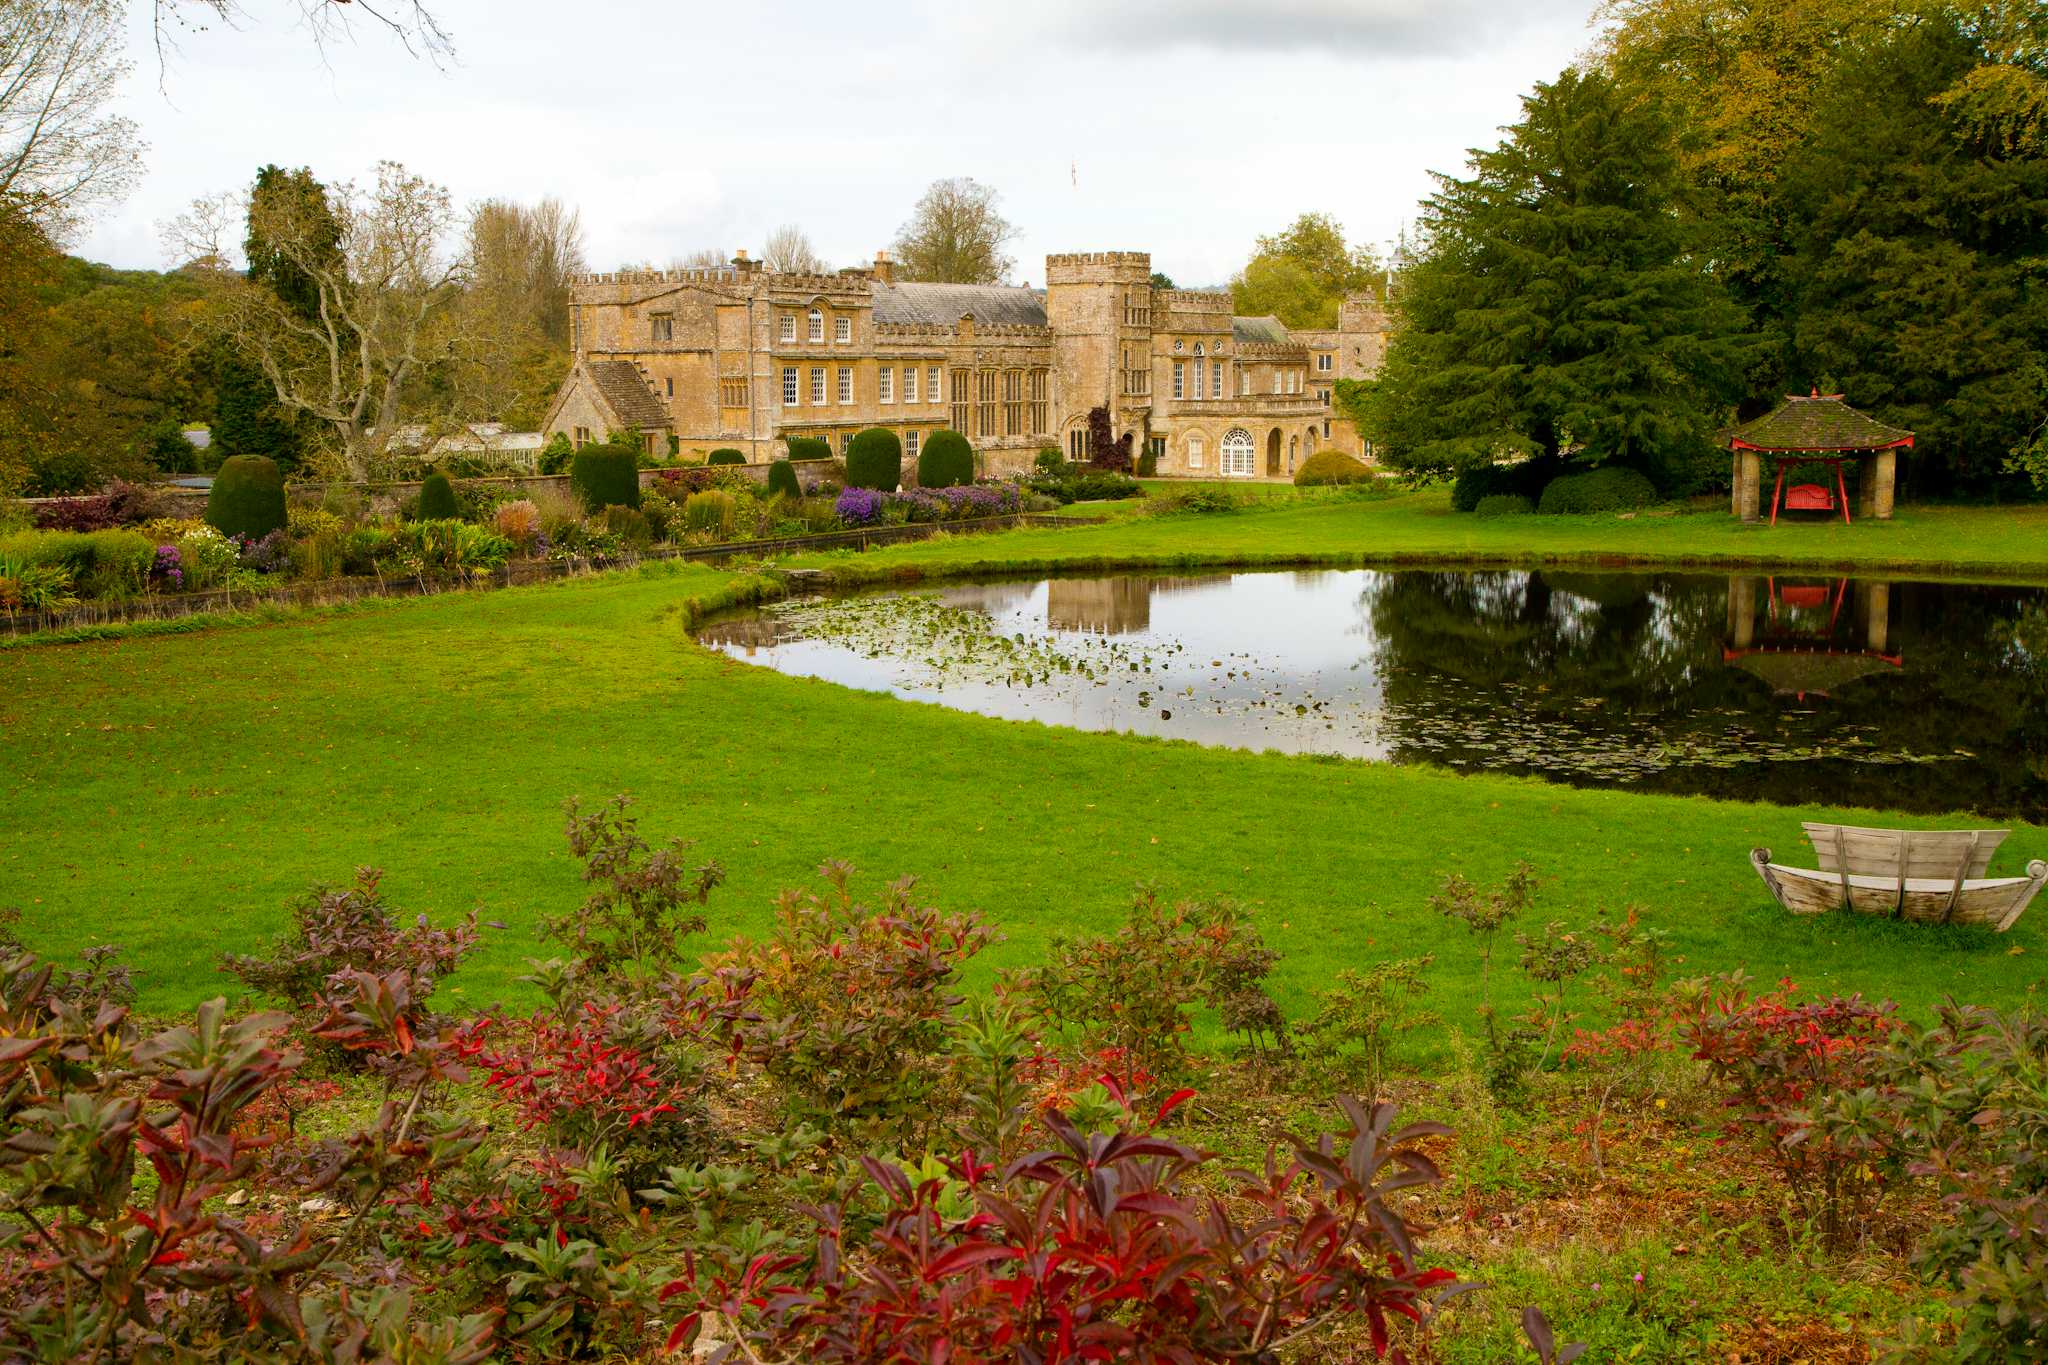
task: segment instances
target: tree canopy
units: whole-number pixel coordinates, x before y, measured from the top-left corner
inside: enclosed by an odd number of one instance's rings
[[[1400,281],[1397,327],[1384,373],[1365,399],[1368,432],[1391,463],[1412,470],[1450,473],[1511,455],[1656,464],[1700,458],[1738,391],[1743,318],[1695,249],[1694,231],[1671,211],[1680,175],[1665,122],[1649,107],[1631,103],[1605,73],[1569,70],[1524,99],[1522,117],[1496,149],[1472,152],[1470,178],[1440,177],[1423,222],[1424,254]]]
[[[1018,232],[998,211],[998,192],[969,178],[953,178],[934,181],[916,205],[909,220],[900,228],[894,244],[898,276],[907,281],[988,284],[1006,283],[1015,263],[1003,250]]]
[[[1305,213],[1279,234],[1258,237],[1253,256],[1231,282],[1234,311],[1246,316],[1274,315],[1291,328],[1330,329],[1337,324],[1339,303],[1349,293],[1382,289],[1386,272],[1369,249],[1347,244],[1342,226],[1327,214]]]

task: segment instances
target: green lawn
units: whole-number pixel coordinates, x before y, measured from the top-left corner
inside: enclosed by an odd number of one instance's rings
[[[398,602],[243,626],[0,653],[0,774],[7,796],[0,903],[19,905],[30,946],[64,958],[95,942],[120,942],[140,970],[146,1008],[182,1007],[232,984],[213,970],[220,952],[258,947],[282,925],[281,903],[298,888],[377,864],[396,903],[444,920],[474,904],[508,925],[455,984],[473,1001],[513,994],[537,914],[578,900],[577,870],[560,841],[560,801],[633,792],[653,834],[689,834],[732,872],[713,904],[714,936],[765,925],[774,893],[828,857],[845,857],[877,880],[913,871],[939,905],[983,910],[1009,937],[990,965],[1026,963],[1050,933],[1107,928],[1136,881],[1244,900],[1283,957],[1278,980],[1293,1007],[1338,967],[1389,955],[1439,954],[1445,1016],[1461,1018],[1477,982],[1471,952],[1431,917],[1424,900],[1447,871],[1491,881],[1526,856],[1546,878],[1541,913],[1576,923],[1635,904],[1676,937],[1687,970],[1735,967],[1928,1004],[1944,994],[2012,1002],[2045,975],[2042,907],[2004,938],[1862,920],[1792,921],[1770,904],[1744,857],[1752,844],[1795,845],[1800,818],[1848,811],[1777,809],[1196,747],[990,720],[758,670],[693,646],[685,631],[694,607],[758,582],[720,569],[668,565],[534,588]],[[1747,531],[1717,517],[1483,524],[1449,517],[1430,494],[1384,503],[1324,497],[1257,513],[963,537],[817,562],[876,574],[1008,565],[1539,552],[1717,555],[1752,546],[1779,558],[1929,555],[1944,564],[2012,570],[2048,530],[2048,511],[1921,511],[1888,526]],[[2048,854],[2048,829],[2021,827],[2000,855],[2001,870]]]
[[[1743,524],[1722,509],[1675,512],[1659,508],[1633,516],[1478,518],[1451,511],[1446,488],[1368,500],[1327,489],[1297,491],[1286,485],[1241,484],[1228,487],[1259,500],[1250,512],[1146,518],[1142,501],[1075,505],[1068,516],[1107,518],[1104,525],[1026,531],[893,548],[859,557],[867,573],[906,563],[955,569],[977,562],[1026,569],[1060,562],[1117,565],[1283,562],[1353,563],[1423,561],[1655,563],[1708,567],[1796,566],[1914,572],[1923,576],[2048,578],[2048,504],[1992,507],[1904,506],[1892,521]],[[1152,480],[1150,489],[1227,486]]]

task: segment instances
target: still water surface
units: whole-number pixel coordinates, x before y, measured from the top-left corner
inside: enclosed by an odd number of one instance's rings
[[[1303,571],[1052,579],[785,602],[707,623],[699,639],[747,662],[985,714],[1233,746],[1532,774],[1564,782],[1796,803],[1809,801],[2038,820],[2048,817],[2048,589],[1799,577],[1534,572]]]

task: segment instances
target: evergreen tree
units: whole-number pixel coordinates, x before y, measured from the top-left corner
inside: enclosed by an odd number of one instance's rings
[[[1785,169],[1780,188],[1791,235],[1794,294],[1787,363],[1795,391],[1812,384],[1842,393],[1880,419],[1916,431],[1917,447],[1902,465],[1916,489],[1986,490],[1998,483],[2006,461],[2036,438],[2048,418],[2048,290],[2042,289],[2042,261],[2048,257],[2048,151],[1974,117],[1945,95],[1991,67],[1980,36],[1952,14],[1930,16],[1843,60],[1816,105],[1811,137]]]
[[[330,204],[325,186],[305,168],[289,172],[273,164],[260,168],[251,192],[251,210],[245,244],[249,279],[268,288],[289,310],[311,323],[320,318],[320,287],[318,281],[265,236],[260,224],[272,213],[295,200],[288,216],[293,222],[315,225],[305,230],[316,252],[329,262],[340,262],[342,230]]]
[[[1686,486],[1715,460],[1711,439],[1739,391],[1743,318],[1693,247],[1693,235],[1674,211],[1681,181],[1665,123],[1650,107],[1626,100],[1606,75],[1568,70],[1524,100],[1523,116],[1496,149],[1471,153],[1471,179],[1438,176],[1440,189],[1426,205],[1424,256],[1405,272],[1397,298],[1400,320],[1382,379],[1366,397],[1369,432],[1392,464],[1439,474],[1474,467],[1511,454],[1639,464],[1666,486]]]
[[[232,355],[224,356],[216,372],[216,402],[214,419],[211,425],[213,458],[260,454],[275,461],[283,468],[295,467],[299,456],[299,434],[296,424],[278,402],[273,386],[259,367]]]

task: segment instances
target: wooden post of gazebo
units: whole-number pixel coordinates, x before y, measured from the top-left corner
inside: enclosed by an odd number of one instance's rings
[[[1732,511],[1746,523],[1759,520],[1765,463],[1775,465],[1770,518],[1774,525],[1781,510],[1817,510],[1839,512],[1845,524],[1851,521],[1842,463],[1851,458],[1859,460],[1859,500],[1864,516],[1890,520],[1894,510],[1897,450],[1914,445],[1913,432],[1887,426],[1848,406],[1841,395],[1820,395],[1817,390],[1808,396],[1789,396],[1778,409],[1735,430],[1728,439],[1733,456]],[[1833,487],[1819,483],[1785,488],[1786,466],[1803,462],[1828,463]]]

